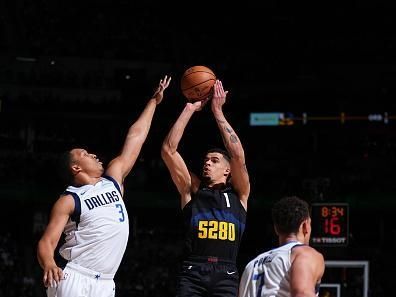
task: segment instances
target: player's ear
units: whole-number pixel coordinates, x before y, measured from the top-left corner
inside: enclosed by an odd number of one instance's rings
[[[304,220],[301,224],[302,233],[303,233],[305,237],[310,231],[309,232],[310,228],[310,224],[309,219]]]
[[[73,164],[71,167],[71,171],[73,175],[75,175],[79,173],[80,171],[81,173],[82,168],[78,165],[77,164]]]

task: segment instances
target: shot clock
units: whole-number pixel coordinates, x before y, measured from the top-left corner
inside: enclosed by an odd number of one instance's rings
[[[347,203],[313,203],[311,217],[312,221],[311,245],[329,246],[345,246],[348,244],[349,226],[349,209]]]

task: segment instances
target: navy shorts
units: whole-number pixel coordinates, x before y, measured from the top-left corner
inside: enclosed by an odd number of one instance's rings
[[[239,274],[235,264],[221,261],[218,261],[217,258],[209,258],[202,261],[190,260],[184,261],[177,279],[177,285],[176,296],[179,297],[236,297],[238,293],[239,281]]]

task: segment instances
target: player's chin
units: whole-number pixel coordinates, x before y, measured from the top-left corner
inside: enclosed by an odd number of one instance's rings
[[[204,182],[208,182],[212,179],[211,178],[208,174],[203,173],[202,175],[202,179]]]

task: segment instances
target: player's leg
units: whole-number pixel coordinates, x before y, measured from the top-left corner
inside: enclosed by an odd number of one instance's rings
[[[183,263],[183,266],[178,276],[177,280],[176,297],[196,297],[207,296],[208,292],[204,279],[206,276],[206,272],[203,273],[200,266],[192,263]]]
[[[212,281],[211,296],[216,297],[233,297],[237,296],[238,292],[239,282],[239,275],[237,269],[234,265],[220,265],[215,268],[215,270],[212,275]]]
[[[107,280],[101,279],[103,280],[95,280],[94,283],[95,284],[92,291],[92,295],[90,296],[97,297],[114,297],[115,295],[115,284],[113,280]]]

